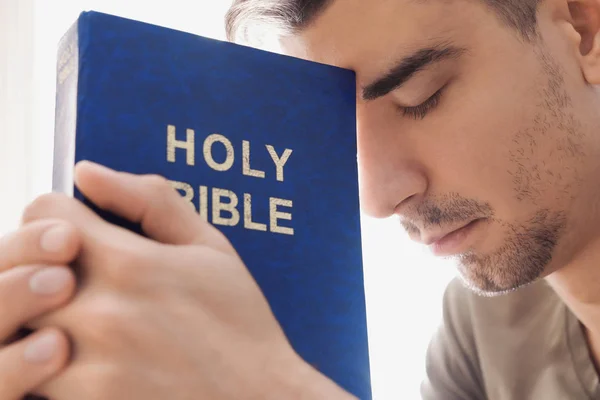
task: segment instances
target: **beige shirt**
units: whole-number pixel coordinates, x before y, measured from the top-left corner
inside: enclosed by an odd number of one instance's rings
[[[479,296],[464,287],[459,280],[454,280],[447,289],[444,298],[444,322],[432,340],[427,353],[427,378],[422,385],[421,391],[424,400],[541,400],[600,399],[600,385],[580,323],[547,284],[543,281],[504,296],[488,298]]]

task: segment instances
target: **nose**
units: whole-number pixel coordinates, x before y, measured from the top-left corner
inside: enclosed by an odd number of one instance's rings
[[[407,202],[412,198],[420,197],[427,191],[427,179],[425,173],[425,169],[419,162],[416,151],[412,151],[415,147],[408,135],[403,135],[402,129],[402,119],[395,108],[390,111],[382,101],[377,100],[370,103],[360,102],[357,108],[358,156],[359,179],[361,202],[361,207],[367,215],[377,218],[385,218],[404,208],[398,206]]]

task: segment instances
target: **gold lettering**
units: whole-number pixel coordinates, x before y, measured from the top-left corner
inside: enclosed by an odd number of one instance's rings
[[[238,209],[239,200],[237,195],[233,192],[229,190],[217,188],[212,188],[212,225],[237,226],[240,221],[240,212]],[[270,232],[289,235],[294,235],[294,229],[289,227],[278,226],[278,220],[292,220],[292,216],[291,212],[284,212],[279,210],[278,207],[287,207],[291,208],[293,204],[291,200],[287,200],[271,197],[269,201],[270,226],[269,227]],[[252,195],[244,192],[243,197],[244,229],[267,232],[267,225],[252,220]],[[194,200],[195,195],[193,187],[189,184],[184,182],[170,180],[169,182],[173,188],[179,192],[184,200],[196,211]],[[208,195],[209,188],[206,186],[199,186],[199,193],[198,208],[200,216],[204,221],[208,221],[209,206]],[[223,212],[229,213],[230,216],[222,216]],[[229,198],[229,202],[224,202],[225,198]]]
[[[212,191],[212,223],[216,225],[234,226],[238,224],[240,219],[239,211],[236,208],[238,204],[238,196],[233,192],[228,190],[213,188]],[[226,211],[232,214],[230,218],[225,218],[221,217],[221,211]],[[231,201],[228,203],[221,203],[221,197],[228,197]]]
[[[194,191],[191,185],[188,184],[184,182],[174,181],[169,181],[172,187],[177,190],[179,191],[183,191],[185,193],[182,196],[184,200],[188,201],[191,206],[195,209],[195,207],[193,203],[194,197]]]
[[[233,147],[231,143],[227,138],[222,135],[218,134],[211,134],[205,139],[203,149],[204,156],[207,163],[211,168],[217,171],[226,171],[230,169],[233,164],[234,160],[234,152]],[[215,161],[212,155],[212,147],[215,142],[219,142],[223,144],[226,150],[226,158],[224,162],[220,164]]]
[[[251,176],[261,178],[265,177],[265,171],[255,170],[251,169],[250,164],[250,142],[245,140],[243,142],[243,157],[242,155],[243,163],[243,175]]]
[[[278,156],[273,146],[269,145],[265,145],[274,162],[276,166],[277,176],[277,181],[284,181],[284,177],[283,168],[292,153],[292,149],[286,149],[281,157]]]
[[[272,232],[290,235],[294,235],[294,231],[293,228],[285,227],[278,226],[277,221],[278,219],[291,220],[293,214],[285,212],[281,212],[277,210],[277,206],[292,207],[292,201],[271,197],[270,200],[270,231]]]
[[[258,223],[252,221],[252,212],[251,195],[247,193],[244,193],[244,227],[247,229],[262,231],[268,230],[266,224]]]
[[[206,186],[200,186],[199,189],[199,211],[200,215],[203,220],[208,221],[208,190]]]
[[[168,125],[167,132],[167,158],[168,162],[174,163],[176,158],[176,149],[178,148],[186,150],[186,157],[187,165],[194,166],[195,164],[195,132],[191,129],[187,129],[186,134],[186,141],[181,141],[176,139],[176,127],[172,125]]]

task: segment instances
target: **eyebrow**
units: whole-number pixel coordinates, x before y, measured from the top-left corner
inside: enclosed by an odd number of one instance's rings
[[[377,79],[363,89],[362,94],[363,99],[369,101],[382,97],[399,88],[418,72],[431,65],[446,59],[458,58],[466,49],[450,45],[445,45],[421,49],[410,55],[402,59],[382,77]]]

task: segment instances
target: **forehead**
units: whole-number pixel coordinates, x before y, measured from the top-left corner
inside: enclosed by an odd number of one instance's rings
[[[380,71],[401,56],[433,44],[456,42],[463,45],[475,36],[484,35],[485,21],[494,22],[481,0],[334,0],[330,6],[306,28],[292,37],[282,39],[282,46],[285,52],[299,57],[355,70],[365,77],[370,71]]]

